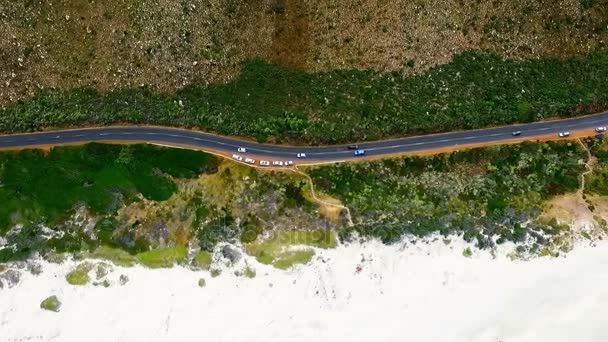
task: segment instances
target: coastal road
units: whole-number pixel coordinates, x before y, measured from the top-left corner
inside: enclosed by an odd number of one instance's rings
[[[300,165],[342,161],[356,158],[346,145],[316,146],[293,146],[260,144],[250,141],[195,131],[165,127],[143,126],[113,126],[110,127],[87,128],[4,135],[0,135],[0,149],[14,149],[75,144],[90,142],[149,143],[202,150],[230,157],[235,154],[256,159],[256,166],[261,159],[272,161],[277,160],[291,160]],[[366,159],[425,151],[458,149],[478,145],[498,144],[526,140],[535,140],[545,137],[557,137],[559,132],[566,131],[573,133],[584,131],[588,132],[599,126],[608,126],[608,112],[567,119],[540,122],[482,129],[418,136],[356,144],[366,151]],[[296,159],[296,153],[306,153],[306,159]],[[239,146],[247,149],[247,153],[236,153]],[[520,131],[521,135],[516,137],[512,135],[512,131]]]

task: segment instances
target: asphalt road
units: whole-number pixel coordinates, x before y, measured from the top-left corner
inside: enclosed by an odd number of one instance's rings
[[[245,147],[248,153],[240,153],[242,157],[255,156],[257,165],[261,157],[268,160],[292,160],[297,163],[305,161],[296,159],[296,154],[302,152],[307,154],[307,160],[324,161],[338,161],[353,158],[353,151],[348,149],[346,145],[321,146],[317,147],[307,146],[300,147],[262,144],[195,131],[161,127],[127,126],[123,127],[108,127],[50,131],[33,133],[0,135],[0,148],[17,148],[101,141],[141,142],[142,141],[166,145],[188,145],[203,150],[214,152],[223,152],[229,155],[237,153],[237,147]],[[541,122],[483,129],[410,137],[372,142],[358,143],[359,148],[366,150],[366,156],[378,156],[458,146],[462,145],[500,142],[513,139],[512,131],[521,131],[521,138],[533,138],[566,131],[574,131],[594,128],[600,126],[608,126],[608,112],[562,120]]]

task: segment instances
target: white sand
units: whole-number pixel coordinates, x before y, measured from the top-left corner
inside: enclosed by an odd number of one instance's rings
[[[511,261],[504,257],[493,259],[488,254],[476,255],[470,259],[462,256],[463,243],[454,243],[450,249],[440,241],[427,246],[410,247],[400,251],[399,246],[387,247],[374,243],[344,247],[320,253],[326,261],[317,258],[309,265],[290,272],[279,271],[250,262],[257,269],[257,278],[249,279],[226,272],[217,278],[211,278],[208,272],[196,272],[181,268],[150,270],[138,267],[129,269],[116,268],[109,277],[113,282],[110,288],[91,286],[77,287],[68,285],[63,277],[73,264],[56,265],[44,264],[44,273],[38,276],[26,274],[18,286],[0,291],[0,341],[172,341],[434,341],[569,341],[608,341],[608,243],[594,248],[578,247],[565,258],[543,258],[530,261]],[[40,310],[39,303],[53,293],[64,303],[59,313]],[[117,284],[120,273],[128,274],[130,281],[124,287]],[[200,277],[206,278],[207,286],[201,289],[197,284]],[[359,274],[354,271],[359,263],[363,268]],[[361,263],[362,253],[368,260]]]

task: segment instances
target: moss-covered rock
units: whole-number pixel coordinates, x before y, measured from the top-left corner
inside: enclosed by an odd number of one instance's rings
[[[57,297],[57,296],[53,295],[53,296],[48,297],[41,302],[40,307],[41,308],[45,310],[56,312],[59,312],[61,305],[61,303]]]
[[[88,262],[83,262],[77,266],[71,271],[66,275],[66,279],[69,284],[73,285],[77,285],[79,286],[88,284],[90,280],[89,272],[92,270],[93,266],[94,265]]]

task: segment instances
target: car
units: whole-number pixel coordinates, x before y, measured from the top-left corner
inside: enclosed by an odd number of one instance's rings
[[[290,160],[288,161],[287,162],[286,160],[285,165],[289,165],[290,166],[294,164],[294,162]]]
[[[246,148],[240,147],[238,147],[237,150],[237,152],[242,153],[246,153]]]
[[[512,131],[512,136],[517,136],[521,135],[521,131],[514,131],[513,133]]]
[[[571,134],[570,133],[569,131],[563,131],[565,132],[560,132],[559,135],[559,137],[567,137]]]
[[[595,130],[596,132],[601,133],[605,132],[607,131],[607,127],[603,126],[599,126],[601,127],[597,127]]]
[[[306,158],[306,154],[304,153],[297,153],[297,158]]]
[[[359,148],[358,145],[354,144],[356,145],[349,145],[348,144],[347,149],[351,150],[355,150]]]
[[[261,160],[260,163],[261,166],[269,166],[270,164],[270,162],[265,160]]]
[[[234,154],[233,153],[232,158],[239,161],[242,161],[243,159],[242,157],[236,154]]]
[[[251,164],[255,164],[255,160],[250,158],[246,158],[245,161],[247,163]]]
[[[283,164],[283,161],[273,161],[272,165],[273,164],[275,166],[283,166],[284,162]]]
[[[365,150],[361,149],[358,150],[357,149],[354,153],[354,156],[361,156],[365,155]]]

